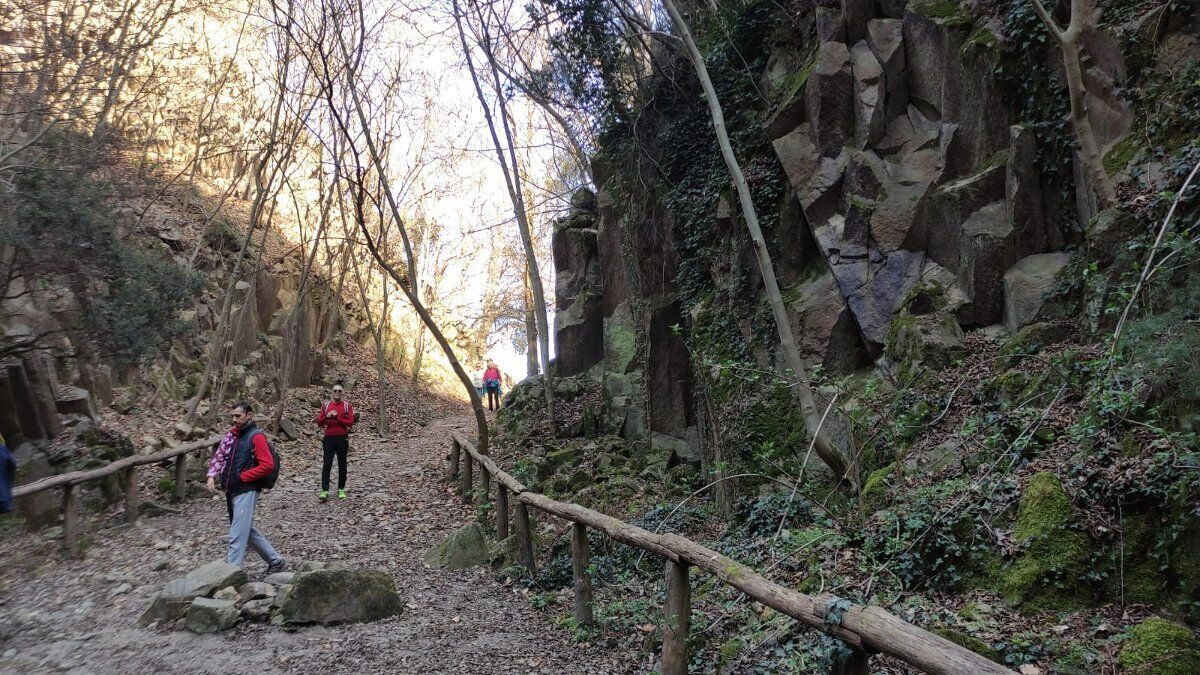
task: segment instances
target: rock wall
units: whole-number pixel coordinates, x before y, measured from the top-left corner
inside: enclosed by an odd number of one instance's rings
[[[1018,102],[998,86],[993,75],[997,27],[969,17],[956,3],[843,1],[836,7],[817,7],[795,21],[811,29],[785,45],[774,45],[758,82],[774,103],[761,128],[787,181],[779,205],[757,204],[778,210],[771,241],[776,268],[803,358],[828,373],[843,374],[874,365],[884,369],[935,364],[962,347],[963,331],[1000,324],[1014,332],[1053,313],[1042,301],[1069,259],[1061,250],[1070,243],[1058,224],[1069,219],[1086,224],[1094,212],[1086,198],[1066,204],[1057,186],[1045,185],[1033,131],[1018,124]],[[754,345],[754,359],[764,366],[780,366],[772,335],[745,310],[765,305],[757,270],[732,189],[724,190],[710,221],[704,272],[717,292],[684,301],[675,276],[687,251],[677,246],[678,221],[665,204],[662,163],[676,148],[660,146],[667,119],[681,111],[661,108],[641,110],[637,162],[616,162],[603,146],[592,164],[598,194],[580,195],[554,235],[559,317],[556,328],[560,375],[587,373],[604,382],[604,430],[669,451],[682,460],[700,459],[696,371],[712,365],[695,340],[697,325],[736,314],[741,340]],[[1111,147],[1127,133],[1133,116],[1111,92],[1126,67],[1111,40],[1099,34],[1088,37],[1097,56],[1088,66],[1105,147]],[[692,77],[685,62],[674,76]],[[744,166],[761,158],[742,156]]]
[[[14,317],[2,327],[11,335],[32,334],[48,329],[57,331],[41,348],[0,363],[0,432],[14,451],[18,465],[18,485],[65,471],[91,466],[95,453],[52,450],[63,445],[87,449],[86,435],[99,420],[98,411],[111,405],[121,412],[133,411],[144,388],[181,402],[193,396],[204,368],[204,343],[198,336],[214,336],[228,272],[228,259],[218,254],[208,270],[209,283],[183,318],[194,321],[197,335],[178,341],[149,362],[134,367],[97,355],[87,336],[74,329],[80,300],[67,285],[50,283],[26,289],[23,279],[17,279],[14,288],[27,291],[4,304],[4,316]],[[299,289],[299,257],[291,256],[235,284],[231,314],[233,330],[226,344],[232,350],[226,399],[248,398],[271,402],[277,394],[275,380],[281,369],[286,330]],[[364,320],[340,303],[328,311],[328,285],[311,281],[294,323],[299,345],[287,387],[301,387],[322,381],[326,368],[320,346],[326,338],[342,330],[365,341],[371,339]],[[47,493],[17,503],[18,512],[31,526],[53,524],[58,511],[57,496]],[[60,434],[75,434],[72,443],[51,445]],[[205,430],[195,429],[187,432],[196,436]],[[117,397],[114,387],[124,387]]]

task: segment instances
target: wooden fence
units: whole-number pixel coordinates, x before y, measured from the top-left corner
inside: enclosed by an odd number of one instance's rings
[[[87,481],[103,478],[124,471],[124,508],[127,522],[136,522],[139,514],[137,467],[174,460],[174,501],[181,501],[185,495],[187,462],[187,454],[218,445],[222,436],[213,437],[172,448],[150,455],[135,455],[118,460],[99,468],[56,475],[31,483],[17,487],[13,491],[14,499],[61,487],[63,488],[62,502],[63,526],[62,548],[65,556],[72,557],[77,554],[80,528],[80,485]]]
[[[513,514],[518,562],[536,576],[536,563],[529,520],[529,507],[570,521],[575,620],[581,624],[593,623],[593,616],[587,528],[595,529],[612,539],[657,555],[665,560],[666,592],[660,669],[663,675],[686,674],[688,665],[687,642],[691,611],[689,569],[697,566],[755,600],[814,628],[842,640],[853,649],[853,658],[834,669],[839,674],[852,675],[867,674],[870,653],[886,653],[924,671],[933,674],[1014,675],[1012,671],[976,653],[907,622],[876,606],[850,605],[831,595],[811,596],[774,583],[743,564],[676,534],[656,534],[577,504],[560,502],[529,490],[459,434],[452,434],[450,479],[461,481],[462,500],[470,503],[475,489],[475,465],[479,466],[480,493],[485,501],[491,501],[491,482],[496,481],[496,538],[503,540],[509,536],[509,496],[516,498]]]

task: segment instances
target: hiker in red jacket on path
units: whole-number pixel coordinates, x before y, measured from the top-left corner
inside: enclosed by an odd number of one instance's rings
[[[348,434],[355,421],[355,414],[352,405],[343,399],[343,387],[340,383],[333,386],[331,400],[324,402],[316,417],[316,423],[325,430],[322,444],[324,457],[320,490],[317,496],[321,502],[327,501],[332,463],[335,455],[338,461],[338,499],[346,499],[347,462],[349,445]]]

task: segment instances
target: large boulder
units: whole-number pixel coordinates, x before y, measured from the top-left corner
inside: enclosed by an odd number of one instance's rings
[[[1046,298],[1058,284],[1057,278],[1070,259],[1067,253],[1049,253],[1029,256],[1021,260],[1004,274],[1004,324],[1014,335],[1023,327],[1032,323],[1056,318],[1057,304]]]
[[[882,68],[883,73],[882,82],[885,95],[885,121],[889,121],[906,113],[908,102],[905,54],[903,39],[903,22],[896,19],[872,19],[867,26],[867,43]]]
[[[824,270],[819,276],[799,283],[785,293],[785,300],[793,332],[797,339],[802,358],[809,364],[820,364],[825,372],[835,374],[849,373],[867,362],[867,355],[852,314],[838,289],[833,275]]]
[[[478,523],[471,523],[453,532],[427,552],[424,559],[427,564],[436,567],[454,570],[489,564],[491,556],[482,526]]]
[[[185,626],[189,631],[200,634],[214,633],[226,630],[233,627],[238,621],[240,615],[234,601],[208,598],[196,598],[187,609],[185,620]]]
[[[965,337],[954,314],[965,302],[965,297],[948,271],[928,262],[919,284],[910,291],[892,323],[887,337],[886,352],[890,360],[904,373],[914,373],[922,367],[937,370],[944,368],[965,355]]]
[[[1014,242],[1017,257],[1023,257],[1057,249],[1062,245],[1061,233],[1047,216],[1047,212],[1039,152],[1033,130],[1029,127],[1013,125],[1010,129],[1010,145],[1006,165],[1005,199],[1008,218],[1014,231]]]
[[[290,591],[280,603],[280,614],[284,622],[290,624],[305,624],[310,623],[335,624],[378,620],[401,613],[403,604],[390,574],[383,570],[363,569],[326,569],[297,574]]]
[[[971,300],[971,304],[959,313],[960,320],[966,325],[991,325],[999,321],[1003,312],[1002,280],[1004,273],[1016,260],[1013,238],[1013,229],[1003,202],[994,202],[973,213],[962,225],[958,270],[958,275],[961,286]]]

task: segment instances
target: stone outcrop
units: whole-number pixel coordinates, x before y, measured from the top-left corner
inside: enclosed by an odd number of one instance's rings
[[[310,623],[333,624],[379,620],[402,612],[403,604],[390,574],[382,570],[354,569],[321,569],[297,574],[286,597],[280,601],[279,608],[283,621],[290,624],[305,624]]]
[[[582,189],[572,198],[572,209],[569,216],[556,222],[552,240],[552,247],[555,270],[555,287],[556,309],[554,321],[556,352],[555,373],[563,378],[586,372],[603,359],[603,316],[600,301],[601,290],[598,249],[598,232],[595,226],[596,210],[596,198],[589,190]]]
[[[427,552],[424,559],[426,563],[432,566],[446,569],[455,570],[484,565],[490,562],[492,556],[482,526],[478,523],[472,523],[453,532]]]
[[[1014,333],[1026,326],[1036,322],[1060,318],[1057,314],[1060,308],[1047,297],[1059,282],[1057,277],[1070,259],[1066,253],[1049,253],[1030,256],[1021,260],[1004,274],[1003,280],[1004,292],[1004,321],[1007,328]]]
[[[758,86],[771,105],[759,119],[787,183],[772,201],[755,196],[801,357],[826,373],[845,374],[870,365],[939,369],[962,357],[967,332],[1003,324],[1013,332],[1032,322],[1056,320],[1062,308],[1044,299],[1067,257],[1059,252],[1069,243],[1059,225],[1077,212],[1042,173],[1035,130],[1018,124],[1021,103],[997,86],[991,54],[999,40],[993,23],[954,3],[846,0],[811,10],[812,30],[770,49]],[[698,333],[715,326],[742,350],[734,356],[766,368],[782,366],[766,314],[765,294],[732,187],[712,181],[695,190],[690,182],[710,180],[712,175],[669,168],[681,149],[673,135],[677,102],[656,103],[637,124],[638,153],[604,147],[593,160],[594,207],[588,193],[556,227],[555,254],[559,317],[556,335],[561,372],[598,378],[604,395],[599,429],[666,453],[671,463],[703,460],[699,387],[712,362],[731,357],[712,347],[723,336]],[[1124,72],[1119,52],[1101,38],[1089,37],[1100,51],[1089,67],[1098,90],[1089,96],[1103,104]],[[1099,112],[1106,144],[1117,141],[1129,129],[1122,110]],[[740,158],[753,187],[762,187],[764,156]],[[666,184],[684,174],[686,189]],[[1102,234],[1113,218],[1104,218],[1095,229]],[[696,219],[701,202],[710,215]]]

